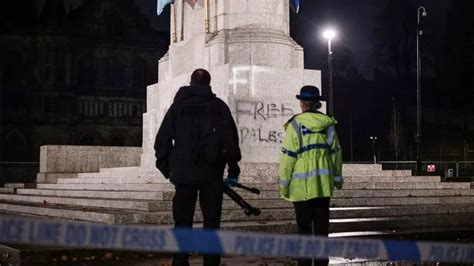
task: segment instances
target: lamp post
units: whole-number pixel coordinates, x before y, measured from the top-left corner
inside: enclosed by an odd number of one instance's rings
[[[373,156],[373,161],[375,165],[377,162],[376,153],[375,144],[376,146],[377,137],[375,136],[370,136],[370,140],[372,140],[372,144]]]
[[[328,88],[329,86],[328,95],[328,108],[327,113],[332,116],[334,113],[333,91],[333,85],[332,64],[332,49],[331,44],[332,40],[336,35],[336,34],[335,30],[331,29],[327,29],[323,31],[323,36],[326,40],[327,38],[328,46],[328,65],[329,79],[329,83]]]
[[[417,11],[417,30],[416,45],[416,49],[417,81],[417,129],[415,138],[416,144],[416,171],[417,175],[421,175],[421,154],[420,150],[421,142],[421,61],[419,49],[420,47],[419,42],[420,37],[423,33],[423,31],[420,27],[420,20],[423,15],[423,17],[427,16],[426,9],[422,6],[420,6]]]

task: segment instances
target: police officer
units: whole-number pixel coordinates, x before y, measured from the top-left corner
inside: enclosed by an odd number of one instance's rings
[[[341,148],[334,127],[337,122],[331,117],[318,111],[321,107],[321,96],[318,88],[313,86],[304,86],[296,97],[300,102],[302,113],[295,115],[285,125],[285,134],[279,168],[280,182],[279,191],[280,197],[293,203],[295,211],[298,230],[299,234],[311,234],[328,237],[329,228],[329,206],[334,187],[341,189],[343,184],[342,173],[342,157]],[[315,260],[315,265],[328,265],[328,259],[323,260]],[[312,265],[312,260],[300,260],[297,265]]]
[[[200,205],[203,218],[203,227],[217,229],[220,225],[223,195],[223,178],[225,165],[228,164],[228,178],[236,182],[240,172],[237,162],[241,160],[237,129],[228,106],[212,92],[210,85],[211,77],[207,70],[197,69],[192,73],[190,86],[181,87],[177,93],[171,106],[167,112],[161,125],[155,140],[156,166],[175,186],[175,192],[172,211],[175,227],[192,227],[196,202],[199,194]],[[189,265],[188,254],[176,254],[173,259],[173,265]],[[220,265],[220,256],[215,255],[204,255],[204,265]],[[226,156],[219,154],[223,144],[225,148]],[[217,132],[219,137],[224,138],[223,140],[217,138]]]

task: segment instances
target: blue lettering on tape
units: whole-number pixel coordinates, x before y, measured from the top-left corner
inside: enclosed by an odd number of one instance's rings
[[[135,225],[124,226],[118,225],[109,225],[78,222],[53,221],[44,219],[16,218],[1,216],[0,221],[0,242],[24,244],[47,245],[78,247],[116,248],[130,250],[144,250],[182,252],[194,252],[222,254],[225,246],[226,254],[255,255],[266,256],[288,256],[298,258],[319,258],[331,256],[336,256],[348,258],[354,257],[372,259],[415,261],[434,261],[458,263],[474,262],[474,245],[450,243],[437,243],[390,240],[348,239],[339,238],[335,239],[320,237],[297,235],[258,234],[227,232],[222,232],[215,230],[194,230],[186,228],[174,229]],[[175,246],[175,239],[178,246]]]
[[[294,256],[292,257],[301,256],[301,251],[302,253],[303,247],[302,240],[297,238],[286,238],[284,242],[283,254],[284,254],[287,256]]]
[[[21,241],[22,239],[23,230],[24,222],[18,219],[1,219],[0,222],[0,240],[7,242],[12,241]]]
[[[420,261],[420,254],[419,249],[415,241],[409,241],[387,240],[383,240],[385,248],[387,252],[388,259],[393,260],[419,261]]]
[[[237,254],[253,254],[255,253],[256,241],[255,237],[247,235],[238,235],[235,237],[234,246],[234,252]]]
[[[348,242],[346,247],[345,256],[347,258],[365,258],[372,259],[380,257],[379,253],[380,251],[380,242],[358,241],[352,241]]]
[[[125,228],[122,232],[122,247],[129,249],[154,250],[159,250],[163,249],[166,245],[166,236],[168,232],[167,230],[150,228]]]
[[[274,241],[275,243],[275,238],[273,237],[260,237],[258,240],[256,248],[256,254],[258,254],[264,256],[269,256],[273,255],[274,245],[275,247]]]
[[[324,252],[323,256],[326,257],[333,256],[337,256],[343,253],[345,243],[342,241],[337,241],[331,240],[329,241],[325,241],[324,244]]]
[[[306,241],[304,249],[304,253],[303,253],[305,257],[319,257],[321,253],[322,249],[322,244],[320,240],[308,240],[310,241]]]
[[[86,228],[84,224],[77,224],[69,223],[66,226],[65,244],[72,246],[82,246],[85,244],[86,238]]]
[[[174,228],[173,232],[178,245],[179,251],[194,252],[210,253],[215,254],[220,254],[223,252],[223,248],[219,238],[215,230],[210,230],[196,229],[194,230],[186,228]]]
[[[466,251],[464,255],[464,261],[469,262],[474,262],[474,247],[470,246],[472,247],[468,247],[467,246]]]
[[[90,235],[89,244],[93,246],[105,247],[109,247],[114,245],[116,241],[117,237],[118,228],[114,227],[106,226],[92,226],[90,230]]]
[[[56,222],[41,221],[37,222],[31,222],[29,228],[29,241],[33,243],[40,243],[45,244],[58,245],[61,243],[59,239],[61,224]]]

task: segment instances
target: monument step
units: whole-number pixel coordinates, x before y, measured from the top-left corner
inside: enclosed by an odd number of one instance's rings
[[[114,168],[101,168],[100,172],[90,173],[80,173],[79,177],[116,177],[121,176],[125,177],[136,176],[144,176],[155,177],[158,175],[158,171],[154,168],[150,169],[135,167],[116,167]],[[398,170],[394,171],[392,170],[382,171],[381,165],[377,164],[343,164],[343,175],[351,175],[351,173],[355,173],[355,175],[386,175],[390,176],[404,175],[411,176],[411,170]],[[242,176],[259,177],[263,180],[277,176],[278,176],[278,164],[274,163],[240,163]]]
[[[330,233],[359,231],[370,232],[391,231],[392,234],[398,231],[404,231],[408,229],[424,232],[424,228],[434,228],[441,227],[445,228],[466,227],[472,227],[474,224],[474,214],[445,214],[441,215],[432,215],[415,217],[407,216],[400,217],[380,218],[346,219],[331,219],[330,228]],[[297,232],[294,220],[285,221],[248,222],[223,222],[220,228],[224,229],[228,228],[234,230],[261,232],[261,231],[279,233],[295,233]]]
[[[133,178],[153,178],[157,180],[166,180],[156,172],[144,171],[117,172],[119,171],[116,172],[104,172],[84,173],[80,173],[76,176],[79,178]]]
[[[439,205],[448,204],[469,204],[474,202],[474,197],[470,196],[456,196],[452,197],[447,196],[443,197],[403,197],[381,198],[335,198],[331,200],[331,206],[339,207],[362,206],[389,206],[412,205],[422,205],[441,204]]]
[[[347,164],[343,164],[343,171],[346,170],[352,171],[353,170],[382,170],[382,165],[380,164],[355,164],[345,163]]]
[[[474,226],[474,213],[469,213],[453,214],[441,214],[417,216],[416,217],[410,216],[393,217],[383,218],[341,219],[331,220],[330,228],[332,232],[336,232],[349,231],[348,228],[356,228],[360,231],[368,231],[391,230],[410,229],[418,228],[422,230],[423,227],[452,226]],[[357,227],[356,225],[350,223],[357,223]]]
[[[152,200],[172,200],[174,194],[174,190],[164,191],[112,191],[90,190],[75,190],[53,189],[18,189],[16,193],[22,195],[45,196],[72,197],[97,198],[111,199]],[[257,195],[243,190],[238,189],[239,194],[246,199],[279,199],[278,191],[261,191],[261,193]]]
[[[143,169],[140,167],[136,167],[137,166],[133,167],[118,167],[104,168],[100,168],[99,171],[104,173],[109,172],[115,173],[120,172],[118,173],[129,172],[135,172],[140,171]]]
[[[463,189],[399,189],[395,190],[391,189],[369,190],[365,189],[353,190],[348,189],[334,190],[333,199],[341,198],[379,198],[402,197],[441,197],[452,196],[450,197],[459,196],[474,196],[474,189],[465,188]],[[262,190],[259,195],[254,194],[238,188],[234,189],[245,199],[260,198],[272,198],[277,199],[280,197],[275,185],[274,190]],[[166,193],[171,193],[171,198],[174,193],[174,190]]]
[[[348,189],[352,190],[355,189],[367,189],[365,190],[374,189],[465,189],[470,188],[470,182],[455,182],[451,183],[443,182],[349,182],[344,184],[343,190]],[[60,189],[83,190],[101,190],[124,191],[154,191],[173,190],[174,186],[169,183],[132,184],[104,184],[100,183],[96,184],[85,184],[77,183],[73,184],[69,183],[65,183],[61,184],[37,184],[37,187],[41,189]],[[244,182],[245,185],[255,187],[261,190],[276,190],[278,184],[274,182],[270,182],[248,183]]]
[[[377,216],[369,216],[364,219],[364,209],[331,208],[331,232],[338,232],[396,230],[407,228],[414,228],[442,226],[474,225],[472,206],[454,206],[448,206],[441,208],[437,206],[429,206],[423,209],[403,208],[397,207],[393,209],[381,209],[386,211],[391,217]],[[132,212],[124,210],[97,208],[80,208],[76,206],[58,205],[53,204],[46,206],[40,204],[8,203],[0,202],[0,209],[11,212],[42,216],[118,224],[145,224],[168,225],[172,224],[171,212]],[[248,230],[248,226],[257,226],[263,231],[267,231],[266,225],[289,224],[294,224],[294,209],[278,210],[262,210],[261,216],[245,216],[240,209],[223,211],[223,224],[233,229],[239,228]],[[198,225],[202,220],[201,212],[197,211],[194,219]],[[368,214],[381,214],[380,210],[374,210]],[[343,218],[349,216],[356,217],[362,215],[356,219],[350,218]],[[419,214],[415,218],[414,214]]]
[[[154,183],[158,184],[163,183],[169,183],[168,181],[158,177],[125,177],[121,176],[119,177],[111,177],[113,176],[107,177],[82,177],[72,179],[63,179],[61,178],[57,180],[57,184],[147,184]]]
[[[94,210],[90,208],[80,208],[73,206],[68,206],[60,205],[56,206],[50,205],[45,206],[40,204],[35,204],[20,202],[0,202],[0,210],[9,212],[17,214],[41,216],[51,217],[65,219],[88,221],[91,221],[103,223],[114,224],[115,222],[115,215],[110,213],[103,212]]]
[[[441,178],[438,176],[344,176],[344,181],[345,183],[352,182],[441,182]]]
[[[440,214],[463,214],[469,214],[474,213],[474,207],[469,204],[457,204],[442,206],[436,205],[418,206],[414,208],[410,206],[378,207],[356,207],[350,208],[332,207],[330,214],[332,222],[340,219],[351,219],[355,217],[360,218],[382,218],[391,217],[414,216]],[[281,209],[270,209],[266,208],[261,210],[262,212],[260,216],[246,216],[243,211],[238,209],[229,210],[223,210],[222,217],[223,221],[267,221],[294,220],[295,216],[293,208]],[[137,212],[133,214],[133,223],[140,224],[144,223],[149,224],[160,224],[165,220],[172,224],[171,212]],[[194,220],[198,222],[202,221],[202,213],[197,209]],[[166,216],[170,217],[164,218]]]
[[[43,189],[56,189],[77,190],[96,190],[101,191],[99,190],[120,191],[160,191],[173,189],[173,185],[169,184],[161,184],[156,183],[152,184],[125,184],[127,185],[121,184],[38,184],[36,188]]]
[[[392,177],[401,176],[412,176],[411,170],[343,170],[343,176],[394,176]]]
[[[388,197],[429,197],[436,196],[440,197],[447,196],[474,196],[474,189],[462,188],[464,189],[399,189],[395,190],[391,189],[368,190],[364,189],[354,190],[347,189],[339,190],[335,190],[334,193],[333,198],[348,198],[371,197],[381,197],[379,198]]]
[[[164,182],[163,178],[156,172],[150,171],[129,170],[123,171],[113,170],[115,171],[105,171],[90,173],[81,173],[77,174],[77,177],[82,178],[129,178],[147,178],[159,180],[155,182]],[[352,176],[375,177],[407,177],[412,176],[411,171],[399,170],[343,170],[343,176]],[[262,182],[270,181],[278,177],[278,168],[274,171],[264,171],[260,169],[259,171],[255,172],[241,172],[241,180],[254,180]]]
[[[44,196],[16,194],[0,194],[0,200],[8,201],[23,202],[50,204],[69,205],[87,207],[112,208],[117,209],[153,211],[166,211],[171,210],[171,200],[148,200],[116,199],[90,198],[63,196]],[[381,198],[350,198],[346,199],[340,198],[335,198],[331,200],[331,206],[340,207],[388,206],[418,205],[447,204],[469,204],[474,202],[474,197],[466,196],[458,196],[452,197],[446,196],[444,197],[403,197]],[[284,200],[263,198],[264,199],[252,199],[250,198],[246,201],[253,206],[259,208],[291,208],[292,204]],[[223,209],[235,209],[239,207],[226,196],[223,203]],[[168,198],[172,198],[172,193],[166,193]]]
[[[174,190],[162,191],[118,191],[96,190],[76,190],[54,189],[17,189],[16,193],[20,195],[45,196],[68,197],[98,198],[111,199],[149,200],[171,200],[174,195]],[[333,199],[356,198],[380,198],[403,197],[421,197],[474,196],[474,190],[468,189],[446,189],[390,190],[360,190],[334,190]],[[240,189],[235,189],[244,199],[279,199],[278,191],[274,190],[262,190],[259,195]],[[9,189],[8,193],[14,193],[14,189]]]
[[[0,187],[0,193],[7,194],[15,194],[16,192],[16,188],[6,187]]]
[[[69,197],[100,198],[111,199],[166,200],[171,200],[174,195],[174,191],[115,191],[81,190],[44,189],[19,189],[15,192],[21,195],[44,196]],[[334,199],[341,198],[351,198],[384,197],[416,197],[437,196],[441,197],[446,196],[470,196],[474,195],[474,190],[466,189],[448,189],[444,190],[381,190],[377,191],[359,190],[335,190],[333,197]],[[240,189],[236,189],[241,196],[246,199],[279,199],[278,191],[261,191],[261,193],[257,195]]]
[[[5,189],[6,188],[36,188],[36,183],[8,183],[4,184]]]
[[[163,197],[164,192],[152,191],[109,191],[87,190],[67,190],[45,189],[18,189],[16,194],[26,195],[45,196],[68,197],[77,197],[94,198],[117,199],[126,199],[149,200],[157,200],[164,199]]]
[[[153,211],[156,210],[169,210],[172,202],[166,201],[155,201],[133,200],[104,199],[94,198],[65,197],[38,196],[11,194],[0,194],[0,200],[7,201],[22,202],[43,204],[46,205],[51,204],[66,205],[86,207],[96,207],[120,209]]]
[[[152,177],[148,176],[111,176],[103,177],[105,176],[95,177],[82,175],[78,178],[59,178],[57,181],[58,184],[125,184],[133,184],[168,183],[168,181],[156,176]],[[347,183],[350,182],[441,182],[440,177],[438,176],[345,176],[343,181]],[[257,178],[243,176],[239,179],[245,182],[260,182]]]
[[[466,182],[446,183],[448,182],[349,182],[343,184],[343,189],[368,189],[366,190],[377,189],[465,189],[470,188],[470,183]]]
[[[239,165],[241,169],[241,174],[247,176],[259,176],[263,177],[270,176],[278,176],[278,169],[279,165],[276,163],[240,163]],[[383,172],[381,164],[343,164],[343,174],[345,173],[361,171],[367,171],[376,173]],[[411,171],[407,170],[409,171],[404,172],[409,174],[407,175],[411,175]]]
[[[87,207],[113,208],[118,209],[153,211],[166,211],[171,210],[171,200],[160,200],[151,201],[123,199],[122,200],[114,199],[87,198],[71,197],[36,196],[26,195],[4,194],[0,194],[0,200],[8,201],[23,202],[50,204],[58,204]],[[266,207],[273,208],[287,208],[292,207],[292,204],[284,200],[266,199],[249,199],[248,202],[253,206],[260,208]],[[237,204],[225,196],[223,204],[223,209],[234,209],[239,208]]]

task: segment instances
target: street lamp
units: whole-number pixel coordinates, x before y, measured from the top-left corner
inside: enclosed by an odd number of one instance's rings
[[[334,113],[333,92],[333,87],[332,66],[332,53],[331,44],[332,40],[336,35],[336,31],[332,29],[327,29],[323,31],[323,36],[328,42],[328,64],[329,80],[329,84],[328,97],[329,95],[328,104],[328,109],[327,113],[332,116]]]
[[[417,128],[415,142],[416,140],[416,171],[417,175],[421,175],[421,155],[420,151],[421,139],[421,61],[419,49],[419,38],[423,35],[423,31],[420,26],[420,17],[426,17],[427,15],[426,9],[422,6],[420,6],[417,11],[417,30],[416,45],[416,49],[417,81]]]
[[[377,139],[377,137],[375,136],[370,136],[370,140],[372,140],[372,144],[373,156],[373,161],[375,165],[377,162],[376,155],[376,151],[375,147]]]

